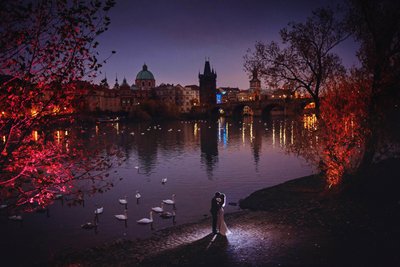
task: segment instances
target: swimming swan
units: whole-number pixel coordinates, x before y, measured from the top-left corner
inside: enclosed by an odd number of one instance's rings
[[[161,201],[164,203],[168,205],[174,205],[175,203],[175,194],[172,194],[172,199],[168,199]]]
[[[124,213],[124,214],[113,215],[116,217],[114,218],[117,218],[119,220],[127,220],[128,218],[127,214],[127,210],[125,208]]]
[[[105,208],[102,207],[95,209],[94,213],[97,215],[100,214],[102,214],[104,209]]]
[[[151,210],[157,213],[160,213],[164,211],[163,207],[164,203],[162,201],[161,203],[161,207],[152,207]]]
[[[137,221],[137,223],[142,224],[148,224],[153,222],[153,218],[152,216],[153,212],[151,210],[150,212],[150,218],[143,218]]]

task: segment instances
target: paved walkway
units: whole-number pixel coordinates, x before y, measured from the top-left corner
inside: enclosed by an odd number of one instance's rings
[[[59,265],[78,266],[178,266],[192,265],[194,261],[200,266],[209,265],[211,261],[219,260],[219,266],[258,266],[262,263],[271,266],[280,266],[281,257],[285,262],[296,261],[296,256],[291,257],[286,251],[291,248],[295,248],[301,241],[304,249],[304,241],[310,239],[310,233],[304,229],[291,226],[273,216],[272,212],[259,211],[255,212],[242,211],[226,215],[225,220],[231,232],[226,238],[219,235],[212,235],[210,228],[211,218],[207,218],[199,222],[170,228],[155,232],[152,237],[148,239],[135,241],[121,240],[111,245],[89,249],[76,255],[69,255],[62,259],[57,260]],[[306,248],[317,251],[320,246],[311,240]]]

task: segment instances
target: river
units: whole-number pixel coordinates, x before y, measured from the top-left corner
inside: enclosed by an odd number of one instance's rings
[[[125,122],[93,124],[80,127],[82,143],[88,151],[97,149],[94,144],[101,144],[101,150],[116,149],[123,155],[118,163],[114,162],[105,179],[109,186],[91,193],[82,193],[81,202],[72,202],[67,194],[63,196],[41,212],[24,213],[22,222],[9,220],[7,212],[2,209],[0,218],[2,251],[3,259],[11,260],[16,264],[26,264],[42,260],[60,252],[93,246],[123,238],[131,239],[148,237],[159,229],[196,221],[209,215],[210,201],[216,190],[226,194],[227,200],[226,212],[239,211],[238,202],[256,190],[271,186],[315,172],[314,168],[295,155],[286,152],[286,146],[296,140],[293,129],[294,120],[286,118],[263,119],[247,117],[239,121],[221,118],[215,121],[187,121],[132,123]],[[153,226],[136,224],[136,220],[149,216],[150,207],[160,206],[162,200],[171,198],[172,194],[176,194],[175,225],[172,219],[162,219],[155,213]],[[94,210],[99,207],[104,207],[104,212],[97,217],[98,225],[96,229],[81,229],[82,224],[94,221]],[[119,203],[119,199],[126,197],[128,201],[127,208],[128,221],[118,221],[113,215],[124,214],[125,206]],[[76,181],[74,187],[82,192],[89,192],[88,188],[92,185],[87,181]],[[57,139],[77,130],[74,126],[54,131]],[[138,202],[135,197],[136,190],[142,195]],[[174,207],[165,205],[165,209],[172,212]],[[97,142],[85,141],[90,138]],[[167,181],[162,183],[164,177]]]

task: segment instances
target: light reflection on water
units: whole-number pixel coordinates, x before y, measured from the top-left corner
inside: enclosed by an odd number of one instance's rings
[[[176,194],[176,224],[181,224],[198,220],[209,214],[210,201],[215,191],[223,191],[227,196],[227,202],[236,203],[256,190],[278,184],[288,180],[313,173],[313,168],[295,156],[285,153],[284,146],[296,139],[293,132],[293,121],[280,119],[264,121],[246,116],[242,121],[237,121],[221,119],[215,122],[207,121],[191,121],[129,124],[125,123],[91,125],[84,130],[81,137],[84,141],[91,137],[104,144],[105,150],[110,145],[116,145],[123,151],[127,158],[120,166],[113,167],[107,179],[114,184],[108,191],[91,195],[82,195],[82,201],[74,206],[67,196],[54,202],[46,212],[40,213],[23,214],[24,219],[22,223],[7,220],[7,216],[0,216],[1,224],[2,247],[7,247],[5,255],[15,256],[20,250],[28,253],[24,260],[44,257],[63,250],[92,246],[120,238],[144,238],[150,236],[153,231],[149,225],[137,225],[136,220],[149,216],[150,207],[160,206],[161,200],[171,198],[171,194]],[[104,213],[99,215],[97,231],[81,229],[80,225],[93,220],[95,207],[104,207]],[[127,224],[114,218],[114,214],[123,214],[124,208],[117,200],[125,195],[128,200],[128,219]],[[162,219],[155,214],[153,226],[155,230],[173,226],[172,219]],[[78,181],[74,186],[84,192],[88,192],[92,185],[91,181]],[[74,129],[55,130],[55,138],[58,143]],[[227,205],[226,212],[238,211],[238,206]],[[135,197],[137,189],[142,194],[138,204]],[[89,140],[86,146],[88,150],[95,149]],[[165,184],[160,183],[162,178],[169,179]],[[35,139],[39,138],[36,130],[33,134]],[[172,206],[165,206],[166,210],[172,211]],[[66,142],[66,146],[72,145]]]

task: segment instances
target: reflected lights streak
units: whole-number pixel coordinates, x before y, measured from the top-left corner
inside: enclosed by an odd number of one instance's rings
[[[253,123],[249,124],[250,128],[250,141],[252,144],[253,138],[253,124],[251,124]]]
[[[283,144],[285,147],[286,143],[286,119],[283,124]]]
[[[242,125],[242,142],[244,146],[245,144],[245,128],[243,124]]]
[[[194,123],[193,133],[195,137],[197,137],[198,127],[197,121],[196,123]]]
[[[295,144],[294,143],[294,121],[292,121],[291,124],[291,145]]]
[[[119,130],[119,123],[117,122],[114,127],[117,131],[117,135],[119,135],[120,131]]]
[[[272,122],[272,144],[274,148],[275,146],[275,124],[276,123]]]

